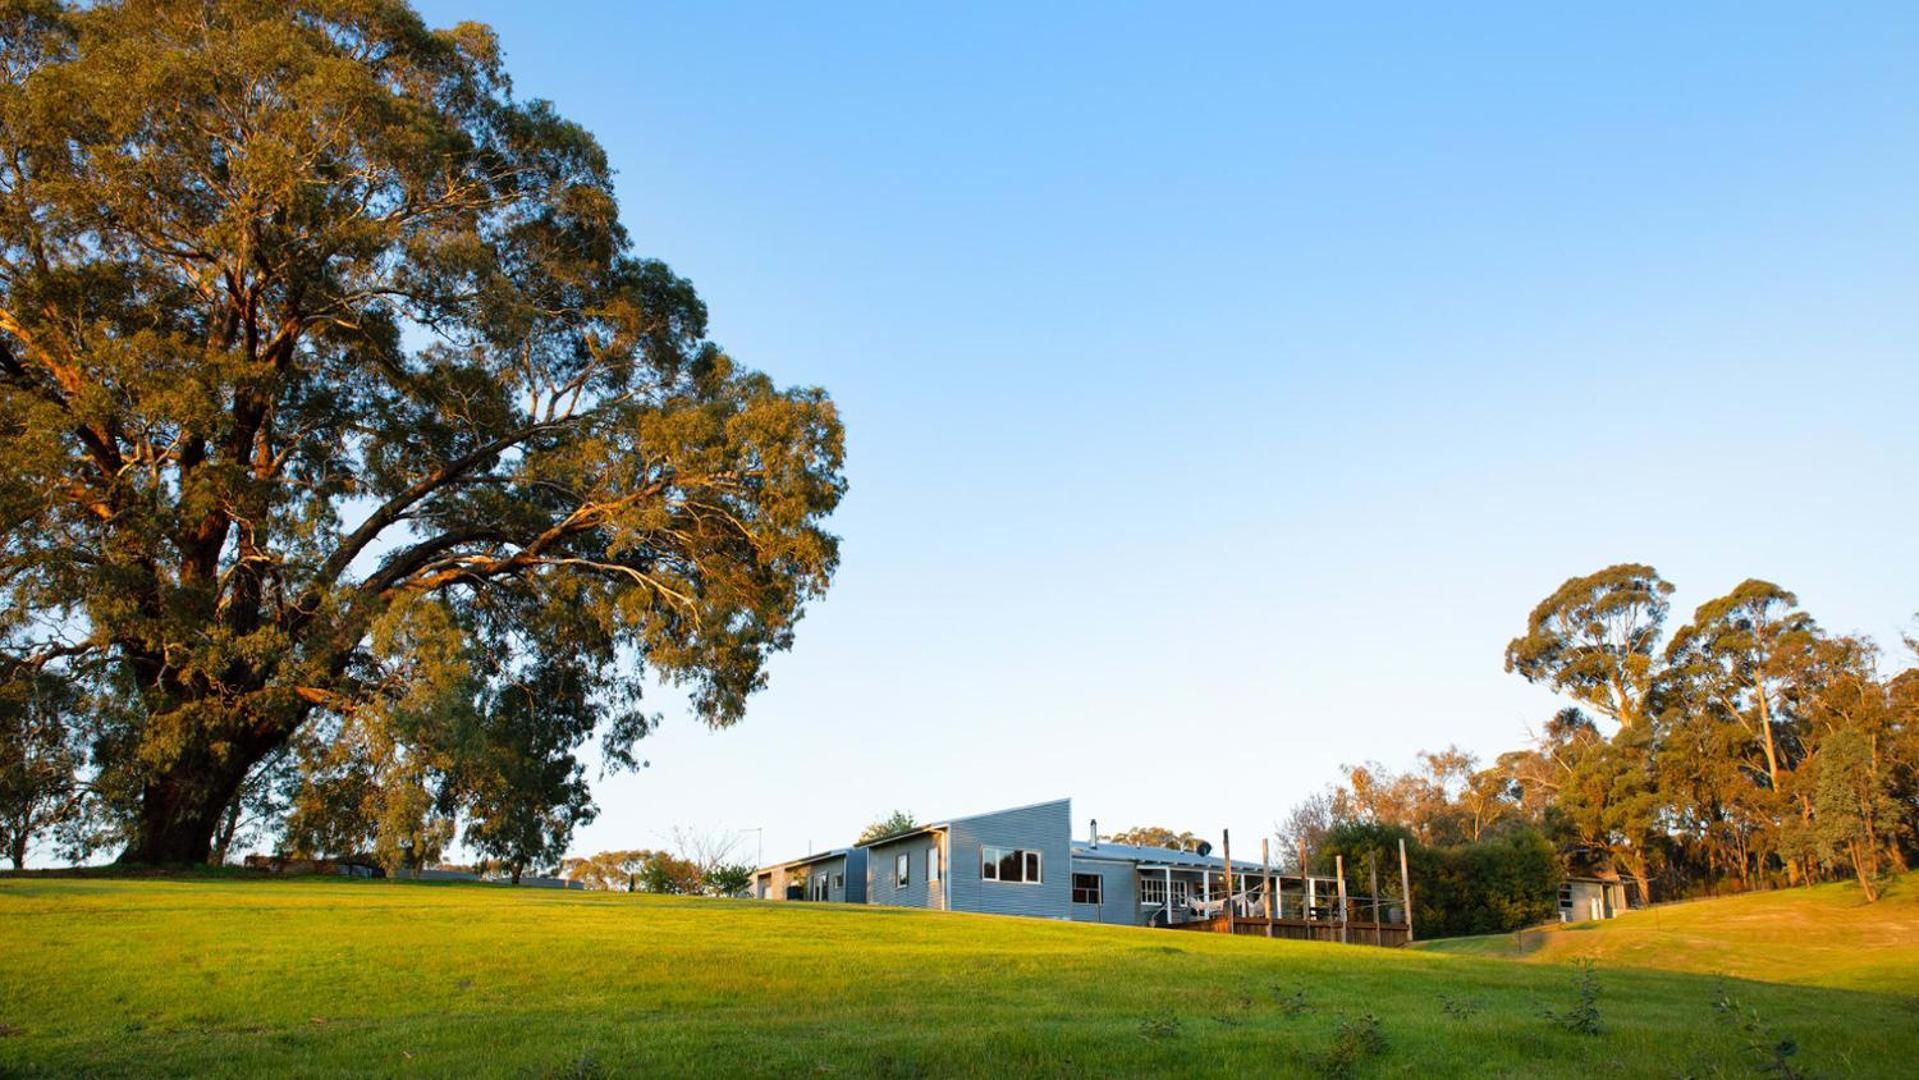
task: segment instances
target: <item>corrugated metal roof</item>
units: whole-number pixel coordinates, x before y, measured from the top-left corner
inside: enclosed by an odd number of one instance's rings
[[[1072,844],[1073,857],[1094,859],[1099,858],[1195,869],[1221,869],[1225,861],[1217,853],[1204,855],[1195,852],[1159,847],[1119,844],[1102,841],[1095,846],[1085,841],[1074,840]],[[1233,866],[1236,871],[1261,871],[1261,865],[1234,859]]]
[[[850,848],[837,848],[796,859],[756,868],[756,873],[763,873],[782,868],[795,867],[846,856],[854,849]]]
[[[974,814],[947,818],[917,825],[911,829],[878,837],[864,844],[856,845],[862,847],[872,847],[931,832],[950,829],[954,823],[974,820],[980,818],[1018,812],[1061,803],[1070,804],[1070,797],[1048,800]]]

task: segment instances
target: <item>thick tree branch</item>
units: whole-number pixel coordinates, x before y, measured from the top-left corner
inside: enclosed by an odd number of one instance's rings
[[[407,510],[427,497],[464,477],[499,454],[540,434],[566,426],[564,422],[537,423],[508,432],[441,466],[428,475],[389,499],[347,536],[323,564],[318,575],[317,587],[324,588],[334,583],[359,554],[389,527],[403,518]]]

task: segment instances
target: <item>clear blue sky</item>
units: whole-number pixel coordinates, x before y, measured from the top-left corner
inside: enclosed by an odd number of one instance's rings
[[[1455,742],[1488,757],[1519,743],[1555,702],[1501,669],[1502,651],[1536,601],[1567,577],[1621,560],[1649,561],[1678,585],[1675,617],[1750,575],[1782,582],[1828,625],[1894,644],[1919,607],[1919,422],[1919,7],[1910,4],[1555,5],[1069,5],[530,4],[436,0],[423,8],[436,25],[477,18],[499,29],[519,96],[550,98],[604,141],[637,245],[693,279],[711,307],[713,336],[747,364],[832,391],[849,429],[843,570],[741,726],[707,733],[671,707],[645,773],[598,784],[604,815],[575,841],[580,851],[661,843],[669,827],[763,828],[768,859],[836,843],[894,806],[937,817],[1070,794],[1077,818],[1259,836],[1292,801],[1364,758],[1405,766],[1417,749]]]

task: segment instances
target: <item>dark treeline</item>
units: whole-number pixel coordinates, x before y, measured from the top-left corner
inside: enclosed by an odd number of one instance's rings
[[[1919,670],[1881,674],[1882,652],[1870,639],[1826,631],[1784,588],[1754,579],[1698,607],[1690,621],[1667,634],[1671,586],[1649,566],[1626,563],[1570,580],[1539,604],[1505,652],[1507,669],[1574,702],[1545,720],[1529,742],[1488,764],[1455,748],[1419,754],[1415,769],[1398,773],[1373,763],[1347,767],[1343,781],[1300,804],[1278,828],[1284,851],[1304,841],[1322,870],[1343,852],[1349,869],[1370,850],[1383,856],[1407,838],[1414,863],[1416,914],[1428,935],[1503,931],[1551,917],[1557,881],[1566,874],[1618,875],[1633,886],[1635,902],[1853,878],[1871,900],[1886,873],[1907,870],[1919,849]],[[1919,641],[1907,638],[1901,652],[1919,654]]]

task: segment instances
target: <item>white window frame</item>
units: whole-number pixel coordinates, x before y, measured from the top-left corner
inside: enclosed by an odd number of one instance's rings
[[[895,855],[895,887],[905,887],[911,884],[910,870],[911,864],[911,852],[902,851]]]
[[[1104,875],[1097,872],[1074,872],[1069,884],[1073,904],[1103,905]],[[1080,894],[1083,890],[1079,882],[1081,878],[1089,878],[1093,883],[1091,888],[1092,900],[1080,900]]]
[[[1008,848],[991,845],[981,845],[981,880],[1004,884],[1035,885],[1044,884],[1043,853],[1032,849]],[[1018,855],[1022,878],[1016,881],[1006,881],[999,877],[999,863],[1008,855]]]
[[[1142,870],[1139,883],[1139,904],[1143,907],[1164,905],[1167,881],[1163,874]],[[1183,905],[1190,901],[1191,889],[1191,882],[1176,878],[1171,881],[1174,904]]]
[[[938,883],[942,878],[942,864],[940,846],[936,843],[927,849],[926,856],[926,879],[929,884]]]

